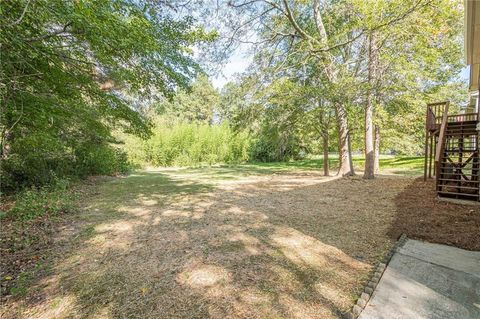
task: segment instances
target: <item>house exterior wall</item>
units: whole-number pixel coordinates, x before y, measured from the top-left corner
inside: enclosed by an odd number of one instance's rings
[[[469,90],[470,92],[470,104],[468,108],[470,112],[478,112],[479,108],[480,71],[480,1],[476,0],[464,0],[465,16],[465,23],[464,27],[465,33],[464,39],[465,43],[465,59],[470,68]]]

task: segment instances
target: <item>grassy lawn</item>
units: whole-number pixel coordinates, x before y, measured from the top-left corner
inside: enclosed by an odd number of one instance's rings
[[[270,162],[268,163],[260,162],[238,165],[224,165],[213,167],[203,167],[195,169],[191,168],[188,172],[196,170],[203,172],[205,174],[212,172],[218,173],[218,167],[232,169],[234,174],[229,177],[234,178],[248,174],[268,174],[292,171],[316,171],[323,172],[323,158],[315,158],[313,159],[308,159],[283,162]],[[413,176],[423,174],[424,157],[410,156],[394,156],[382,155],[380,159],[380,166],[382,173],[402,175],[409,175]],[[354,167],[357,172],[362,172],[365,163],[364,157],[354,156],[353,161]],[[331,155],[329,160],[330,174],[334,175],[338,166],[339,161],[337,155]],[[228,172],[223,177],[228,177]]]
[[[201,168],[170,168],[139,171],[126,177],[95,181],[83,199],[81,213],[70,216],[57,233],[57,246],[50,247],[49,254],[54,256],[48,275],[34,280],[26,298],[10,300],[0,315],[5,318],[68,318],[72,317],[99,318],[337,318],[353,305],[374,266],[394,242],[388,235],[395,218],[395,199],[412,181],[411,177],[384,175],[373,181],[365,181],[358,177],[343,179],[320,176],[321,160],[305,160],[288,163],[269,163]],[[383,158],[381,166],[388,171],[418,173],[422,158]],[[360,166],[362,160],[355,158],[355,164]]]

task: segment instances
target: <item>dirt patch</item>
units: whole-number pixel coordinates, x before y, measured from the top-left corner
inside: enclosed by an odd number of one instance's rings
[[[430,242],[444,244],[466,249],[480,251],[480,206],[464,205],[453,203],[438,201],[436,196],[434,182],[432,179],[424,183],[423,178],[418,178],[394,199],[398,213],[396,218],[389,233],[392,238],[396,238],[404,233],[410,238],[424,240]]]

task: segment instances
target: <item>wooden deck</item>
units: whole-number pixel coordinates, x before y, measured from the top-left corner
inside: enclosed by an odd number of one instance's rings
[[[449,114],[449,102],[440,102],[427,105],[426,124],[425,163],[424,179],[435,177],[436,181],[436,190],[439,197],[451,198],[461,200],[480,201],[480,169],[479,146],[479,133],[477,129],[480,122],[480,113]]]

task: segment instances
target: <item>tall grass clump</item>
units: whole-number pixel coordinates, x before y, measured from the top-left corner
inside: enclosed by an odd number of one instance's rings
[[[124,136],[120,138],[124,140],[124,147],[128,155],[130,162],[138,166],[195,166],[205,164],[210,165],[220,163],[240,163],[249,161],[252,139],[246,132],[234,132],[228,123],[212,125],[206,123],[176,122],[170,122],[164,118],[156,118],[153,134],[147,141],[131,136]]]

